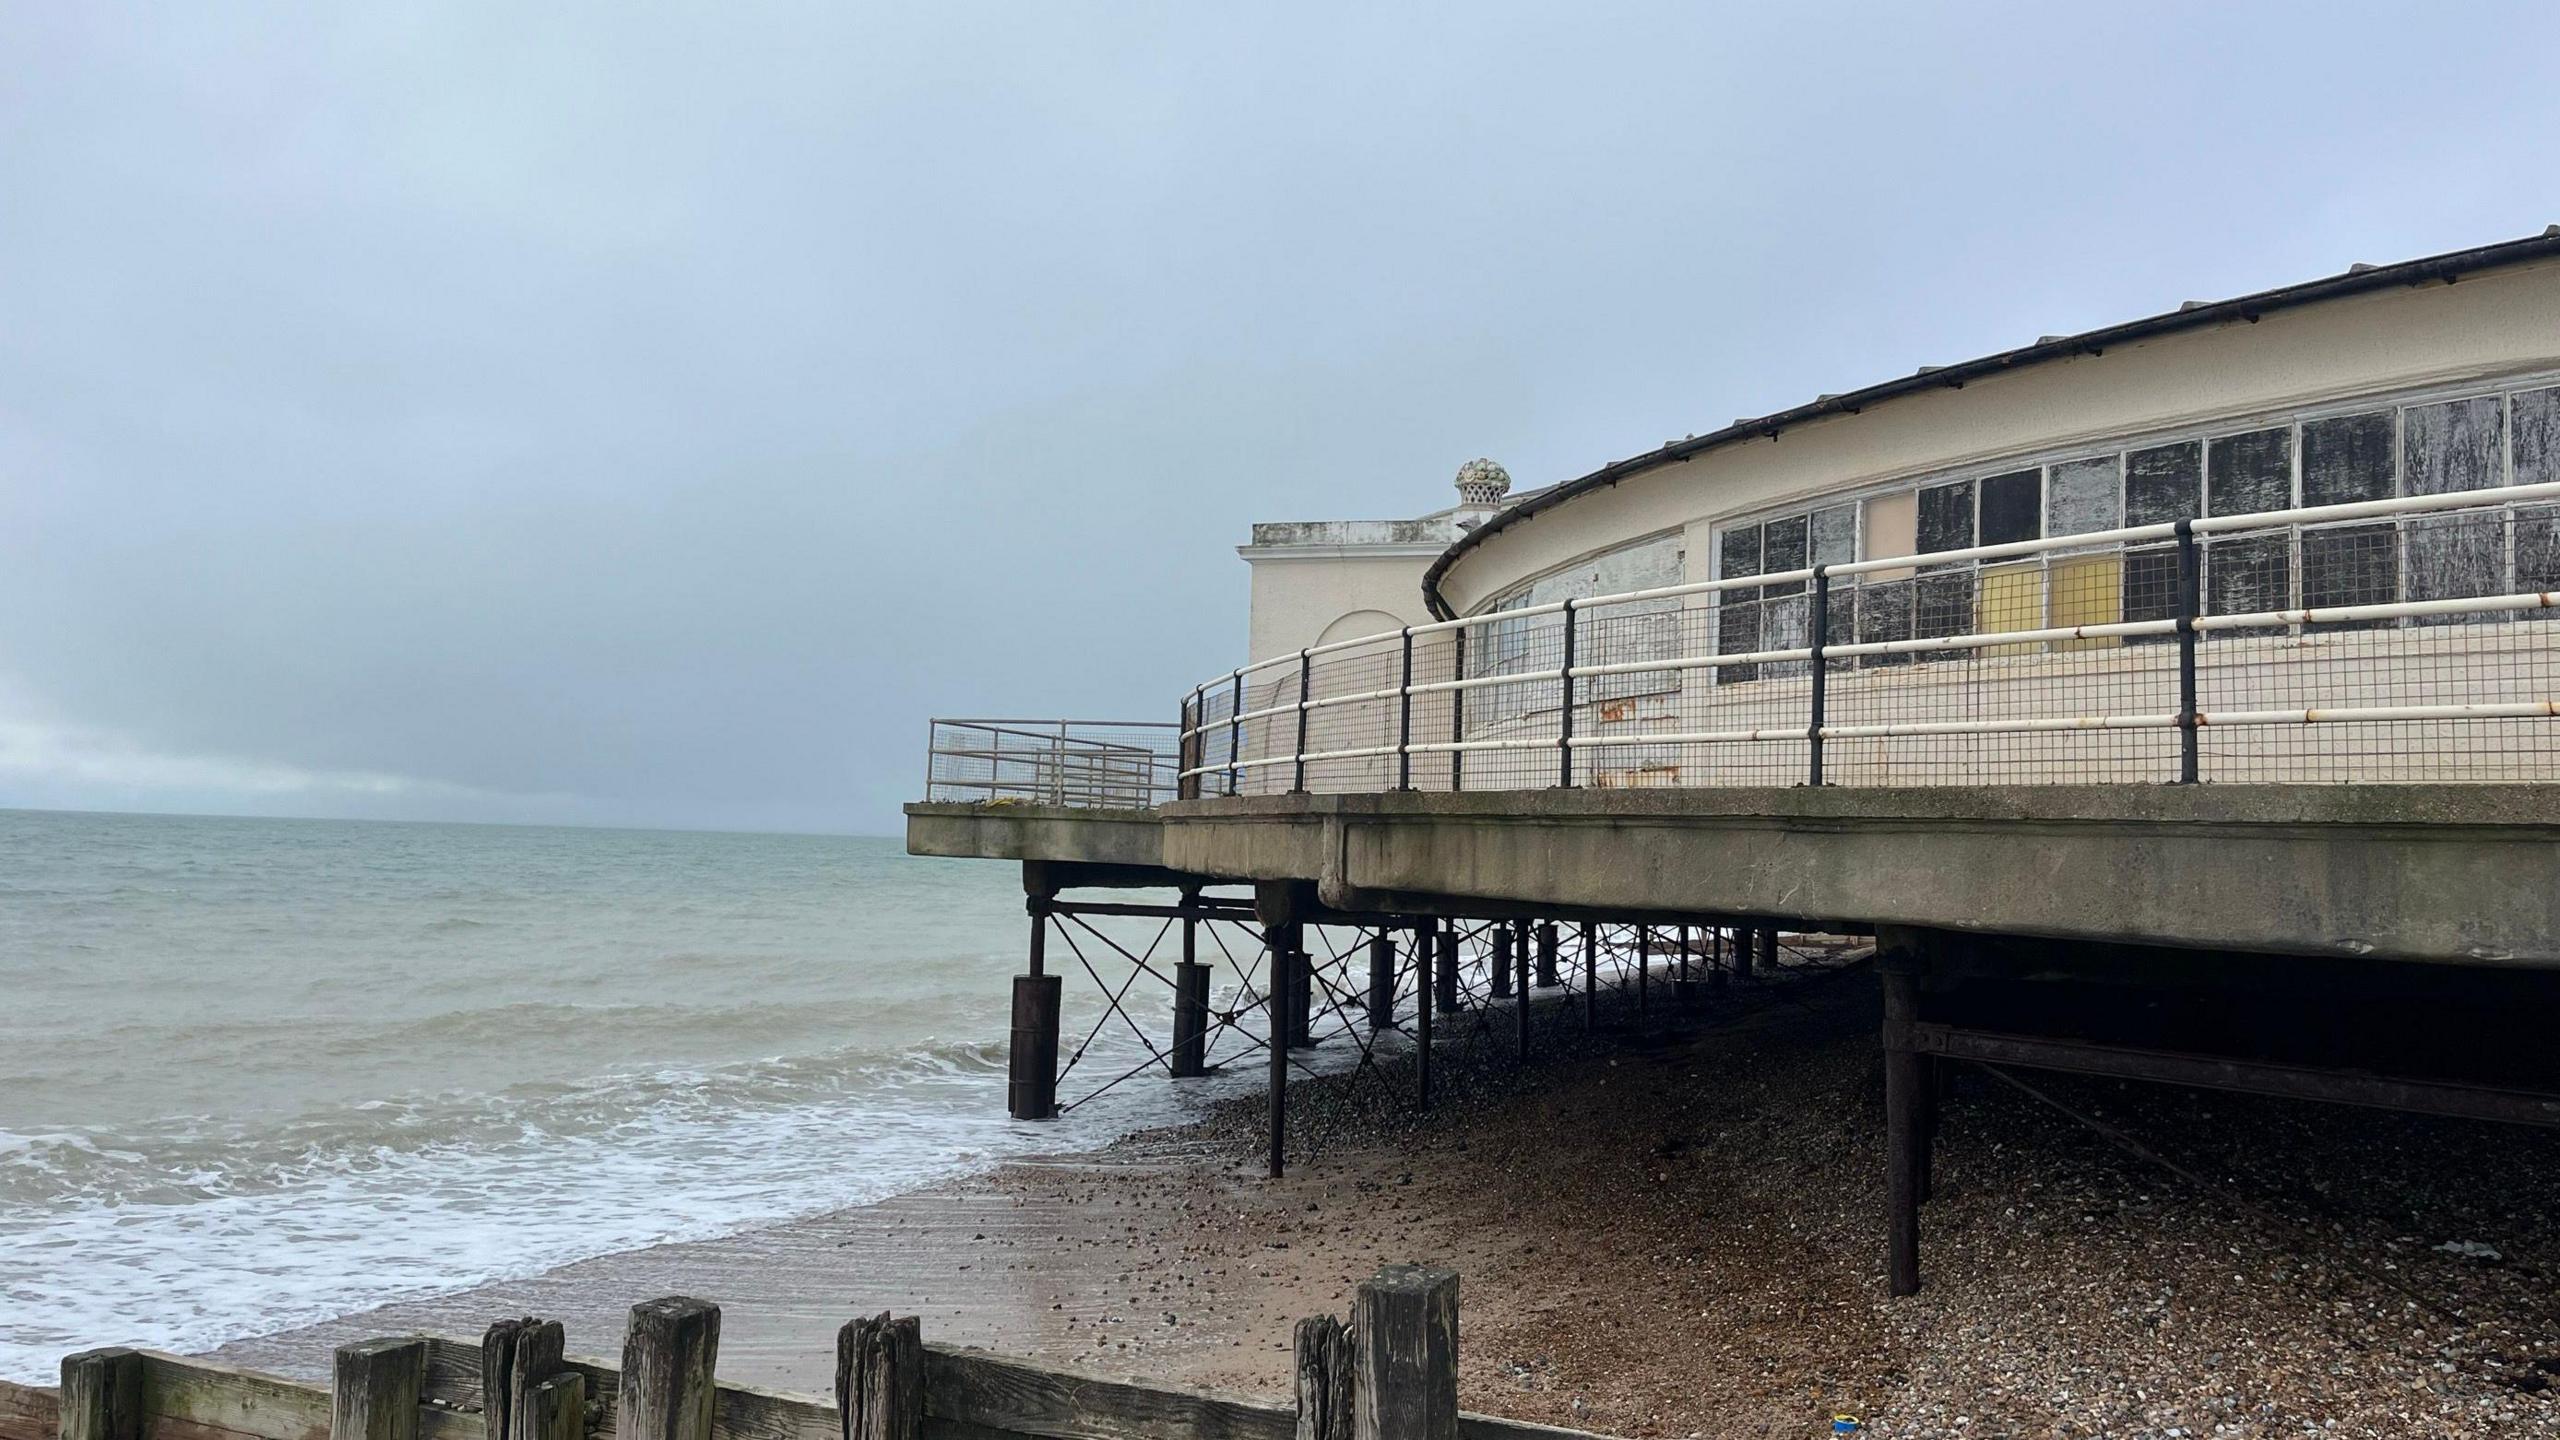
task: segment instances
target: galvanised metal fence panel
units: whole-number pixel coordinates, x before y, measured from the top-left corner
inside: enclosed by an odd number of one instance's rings
[[[1215,752],[1184,736],[1202,730],[1198,723],[1033,720],[939,719],[931,721],[926,799],[936,801],[1033,804],[1110,809],[1147,809],[1175,798],[1186,750],[1201,764]]]

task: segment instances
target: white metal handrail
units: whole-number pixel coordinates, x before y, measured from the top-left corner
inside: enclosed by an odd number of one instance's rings
[[[2205,613],[2196,576],[2208,540],[2346,521],[2455,513],[2560,500],[2560,482],[2222,516],[1717,579],[1501,610],[1335,642],[1252,663],[1193,690],[1180,729],[1185,793],[1216,793],[1207,780],[1222,775],[1231,794],[1243,773],[1289,765],[1302,789],[1309,764],[1393,759],[1398,773],[1367,788],[1409,788],[1413,757],[1449,757],[1449,783],[1459,784],[1458,760],[1471,753],[1552,749],[1560,759],[1557,783],[1572,784],[1574,753],[1634,747],[1786,741],[1811,745],[1811,783],[1822,783],[1821,744],[1826,740],[2175,728],[2183,734],[2181,779],[2196,779],[2196,732],[2212,727],[2549,718],[2554,696],[2427,699],[2427,703],[2210,709],[2196,702],[2194,670],[2198,636],[2472,617],[2493,618],[2560,607],[2554,593],[2526,590],[2486,596]],[[2173,641],[2179,653],[2182,690],[2175,710],[1840,723],[1823,714],[1820,675],[1846,661],[1879,661],[2132,641]],[[2119,556],[2132,547],[2175,548],[2181,569],[2177,616],[1869,640],[1820,636],[1832,582],[1959,573],[1962,566],[2039,557]],[[1603,679],[1739,670],[1746,681],[1766,666],[1811,692],[1805,723],[1604,734],[1572,734],[1576,711],[1601,703],[1580,686]],[[1576,627],[1613,608],[1737,592],[1805,604],[1818,637],[1808,644],[1616,659],[1576,659]],[[1559,663],[1477,674],[1446,674],[1447,642],[1438,643],[1442,677],[1414,676],[1416,642],[1560,616],[1564,653]],[[1551,718],[1532,733],[1470,735],[1461,717],[1445,739],[1411,733],[1416,699],[1440,700],[1455,718],[1469,693],[1523,689],[1554,692],[1535,712]],[[1397,710],[1399,731],[1393,743],[1311,744],[1304,738],[1314,716],[1360,708]],[[1362,652],[1401,671],[1386,684],[1364,672],[1349,686],[1319,684],[1317,662]],[[1262,677],[1282,697],[1246,707],[1246,681]],[[1211,698],[1231,699],[1227,713],[1210,714]],[[1793,586],[1798,594],[1772,598],[1765,589]],[[1504,664],[1519,657],[1517,632]]]

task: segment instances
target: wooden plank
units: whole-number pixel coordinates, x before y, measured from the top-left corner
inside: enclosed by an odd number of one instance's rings
[[[927,1415],[982,1428],[1068,1440],[1294,1440],[1296,1423],[1292,1408],[1208,1391],[1173,1391],[1063,1371],[972,1351],[926,1346]]]
[[[329,1390],[265,1373],[146,1351],[144,1355],[145,1409],[150,1418],[146,1440],[205,1440],[205,1430],[266,1440],[330,1440],[331,1400]]]
[[[520,1440],[584,1440],[586,1423],[585,1376],[568,1370],[537,1382],[516,1395],[509,1431]]]
[[[334,1353],[330,1432],[333,1440],[417,1440],[426,1348],[422,1339],[404,1337],[367,1340],[339,1347]]]
[[[25,1385],[0,1379],[0,1440],[58,1440],[60,1423],[59,1391],[51,1388]]]
[[[926,1344],[924,1440],[1021,1440],[1027,1436],[1064,1440],[1295,1440],[1294,1410],[1253,1397],[1200,1389],[1176,1390],[1096,1377],[981,1351]],[[713,1440],[842,1440],[837,1407],[825,1397],[722,1384],[717,1393]],[[481,1354],[476,1341],[430,1336],[420,1440],[481,1440]],[[601,1416],[586,1440],[617,1440],[619,1375],[607,1359],[571,1356],[563,1364],[584,1377],[588,1401],[601,1403]],[[1459,1440],[1596,1440],[1588,1433],[1463,1412],[1458,1418]],[[239,1440],[236,1434],[165,1436],[165,1440]]]

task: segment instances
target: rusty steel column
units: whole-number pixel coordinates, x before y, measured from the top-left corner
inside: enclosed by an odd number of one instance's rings
[[[1208,1020],[1209,968],[1197,961],[1198,916],[1189,910],[1197,900],[1196,892],[1185,894],[1185,912],[1182,917],[1182,955],[1174,970],[1174,1004],[1172,1041],[1169,1052],[1169,1070],[1172,1078],[1195,1078],[1206,1074],[1205,1057]]]
[[[1919,1019],[1919,983],[1925,956],[1917,933],[1880,928],[1878,936],[1878,967],[1883,989],[1885,1015],[1882,1038],[1885,1060],[1887,1263],[1889,1295],[1906,1297],[1919,1291],[1920,1206],[1928,1138],[1925,1114],[1927,1078],[1921,1055],[1912,1048],[1910,1029]]]
[[[1459,924],[1455,919],[1444,919],[1438,923],[1436,932],[1437,962],[1433,969],[1432,1006],[1440,1014],[1455,1014],[1460,1008],[1458,993],[1458,967],[1460,943]]]
[[[1374,1034],[1392,1025],[1397,984],[1395,947],[1391,931],[1383,922],[1368,944],[1368,980],[1366,1002],[1368,1027]]]

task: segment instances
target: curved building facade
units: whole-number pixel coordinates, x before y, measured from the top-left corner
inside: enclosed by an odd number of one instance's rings
[[[1924,784],[2179,778],[2201,749],[2223,780],[2555,778],[2551,609],[2456,603],[2560,592],[2560,505],[2531,491],[2491,504],[2463,497],[2560,482],[2560,235],[2548,235],[2217,302],[1914,375],[1670,445],[1516,501],[1463,529],[1421,576],[1429,620],[1354,645],[1329,632],[1296,657],[1262,650],[1229,688],[1227,742],[1234,790],[1827,783]],[[2177,639],[2179,626],[2209,631],[2201,647]],[[1216,715],[1203,686],[1194,720]],[[2364,762],[2390,750],[2391,774]]]

